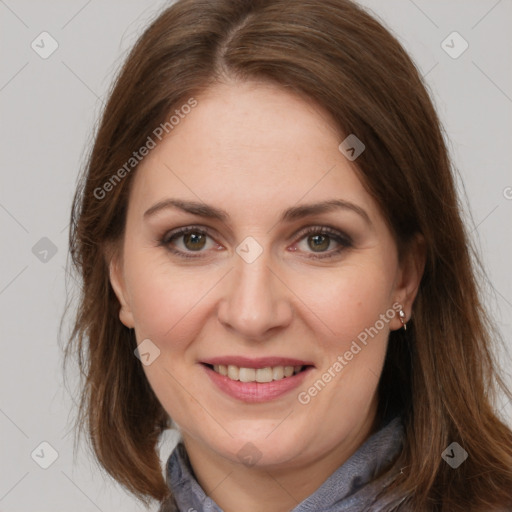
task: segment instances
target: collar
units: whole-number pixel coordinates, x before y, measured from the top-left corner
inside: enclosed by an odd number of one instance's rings
[[[393,475],[384,482],[376,481],[376,477],[396,459],[403,446],[404,431],[400,415],[383,421],[379,430],[369,437],[351,457],[344,463],[312,494],[296,506],[291,512],[311,512],[321,510],[325,512],[356,512],[369,509],[378,493],[397,475]],[[169,457],[166,466],[166,473],[167,482],[174,495],[175,503],[165,502],[159,512],[189,511],[202,512],[223,512],[221,508],[206,494],[194,476],[184,444],[180,440]]]

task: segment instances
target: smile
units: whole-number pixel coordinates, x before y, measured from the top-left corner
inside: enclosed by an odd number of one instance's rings
[[[267,383],[284,379],[301,372],[304,366],[300,365],[294,366],[279,366],[259,368],[252,368],[240,367],[233,365],[213,365],[212,367],[215,372],[223,376],[227,376],[230,380],[244,382],[250,382]]]
[[[294,389],[301,385],[315,367],[311,365],[288,365],[266,366],[254,368],[250,368],[243,366],[239,367],[234,365],[210,364],[204,362],[200,365],[204,370],[208,378],[215,388],[223,394],[242,402],[249,403],[259,403],[271,401],[288,394]]]

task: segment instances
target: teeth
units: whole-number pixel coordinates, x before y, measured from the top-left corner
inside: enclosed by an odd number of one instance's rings
[[[279,380],[283,378],[284,376],[284,367],[282,366],[277,366],[279,367],[275,367],[272,369],[273,373],[273,379],[275,380]]]
[[[235,366],[231,365],[230,364],[227,368],[227,375],[230,379],[235,380],[239,380],[239,368]]]
[[[270,382],[273,380],[280,380],[298,373],[302,370],[303,366],[282,366],[259,368],[260,369],[250,368],[242,368],[232,365],[214,365],[213,367],[214,371],[222,375],[226,376],[232,380],[244,382],[254,382],[265,383]]]

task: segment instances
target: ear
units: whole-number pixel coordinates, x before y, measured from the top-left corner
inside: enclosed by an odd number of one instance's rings
[[[112,287],[119,301],[120,305],[119,317],[121,322],[128,328],[134,328],[134,324],[133,315],[131,311],[129,297],[127,293],[125,280],[123,270],[122,257],[117,252],[109,251],[110,255],[108,259],[109,279]]]
[[[415,299],[418,292],[420,283],[423,275],[426,262],[426,245],[423,235],[417,234],[404,250],[399,266],[399,270],[394,292],[395,299],[401,306],[405,314],[404,322],[410,321],[412,308]],[[397,314],[391,324],[392,330],[401,328],[402,324]]]

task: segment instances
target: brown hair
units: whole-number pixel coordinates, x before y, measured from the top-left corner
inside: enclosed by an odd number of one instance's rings
[[[83,286],[74,325],[65,353],[66,360],[75,347],[84,379],[77,422],[80,430],[87,426],[96,458],[109,473],[144,502],[169,496],[156,448],[162,431],[170,426],[169,418],[153,392],[133,351],[136,345],[134,333],[119,322],[119,303],[110,285],[105,247],[122,239],[130,184],[136,169],[130,172],[101,200],[96,193],[173,110],[214,83],[229,79],[270,81],[311,99],[328,110],[343,134],[355,133],[367,149],[357,160],[359,178],[378,203],[402,250],[418,232],[426,241],[426,266],[407,331],[392,331],[379,390],[379,412],[381,416],[394,407],[402,408],[407,441],[395,467],[405,469],[383,493],[381,503],[388,503],[386,510],[397,510],[406,505],[421,511],[487,510],[512,502],[512,432],[494,411],[496,391],[501,388],[512,398],[499,374],[491,344],[498,335],[482,305],[476,277],[480,265],[462,221],[450,163],[440,123],[418,71],[397,40],[375,19],[350,0],[180,0],[160,14],[137,42],[121,70],[106,105],[87,166],[75,196],[70,229],[70,252]],[[469,457],[456,471],[441,459],[441,452],[455,440],[469,453]]]

